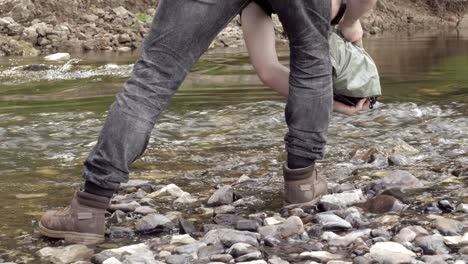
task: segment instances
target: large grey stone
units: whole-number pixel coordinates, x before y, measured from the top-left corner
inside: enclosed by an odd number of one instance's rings
[[[318,221],[324,228],[328,230],[333,229],[350,229],[352,228],[351,224],[340,217],[334,214],[330,213],[321,213],[316,215]]]
[[[444,242],[444,237],[440,235],[433,235],[431,236],[425,236],[417,237],[415,240],[415,245],[416,245],[422,248],[424,253],[428,255],[435,255],[446,254],[450,252],[450,251],[447,247]]]
[[[94,252],[93,250],[84,245],[77,244],[75,245],[70,245],[70,246],[54,248],[50,247],[43,248],[37,253],[41,260],[45,262],[51,262],[55,264],[66,264],[84,260],[89,260]]]
[[[413,258],[417,256],[415,253],[407,249],[400,244],[393,242],[379,242],[372,246],[370,249],[369,257],[376,261],[379,263],[410,263]]]
[[[442,217],[437,217],[434,221],[433,223],[435,228],[441,232],[441,234],[446,235],[454,236],[456,235],[460,235],[463,230],[464,225],[462,222]]]
[[[235,258],[237,258],[241,256],[255,252],[259,251],[258,250],[257,248],[249,244],[243,243],[237,243],[233,245],[227,250],[227,253],[231,255]]]
[[[142,219],[138,220],[135,226],[136,230],[140,232],[149,232],[159,228],[163,229],[166,228],[170,228],[174,227],[170,219],[163,215],[157,214],[149,214],[142,218]]]
[[[234,192],[231,186],[227,185],[223,186],[217,190],[216,191],[209,199],[207,203],[209,207],[210,206],[215,206],[226,205],[231,204],[234,200]]]
[[[221,242],[223,244],[227,247],[231,247],[233,245],[237,243],[246,243],[256,247],[258,247],[258,240],[260,237],[260,235],[256,233],[245,231],[241,231],[230,229],[215,229],[217,230],[212,230],[207,233],[200,241],[209,245],[213,245]]]

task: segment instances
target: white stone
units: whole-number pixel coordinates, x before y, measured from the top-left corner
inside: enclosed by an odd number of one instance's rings
[[[237,183],[240,183],[251,180],[251,178],[245,175],[242,175],[237,181]]]
[[[121,264],[121,262],[117,259],[114,257],[110,257],[112,258],[107,259],[102,263],[104,264]]]
[[[66,247],[60,247],[56,248],[48,247],[42,249],[38,251],[38,255],[45,261],[49,261],[55,264],[65,264],[72,263],[78,261],[85,260],[89,260],[94,253],[94,251],[86,246],[80,244],[71,245]]]
[[[184,192],[173,202],[176,203],[187,204],[194,203],[198,201],[196,198],[192,197],[190,193]]]
[[[139,252],[146,251],[150,250],[148,246],[144,243],[139,243],[141,244],[137,244],[123,247],[119,248],[104,250],[102,253],[110,252],[113,253],[120,255],[124,254],[129,255],[131,255]]]
[[[185,235],[178,235],[172,236],[170,243],[171,244],[185,244],[185,245],[194,243],[197,241],[189,235],[187,234],[183,234]]]
[[[444,236],[444,243],[448,245],[451,245],[456,246],[460,244],[463,238],[462,236]]]
[[[263,220],[265,226],[277,225],[282,223],[286,220],[282,219],[277,218],[279,217],[267,217],[269,218],[265,218],[264,221]]]
[[[333,194],[325,195],[321,197],[320,202],[324,202],[341,206],[346,207],[353,204],[365,202],[365,198],[361,189],[356,189],[358,190],[349,191],[341,193],[337,193]]]
[[[318,259],[323,262],[327,262],[333,260],[337,260],[342,259],[342,256],[340,255],[330,253],[326,251],[314,251],[310,252],[304,252],[299,255],[302,258],[307,259],[312,258],[310,259],[316,260]]]
[[[370,248],[370,257],[376,261],[380,263],[407,263],[411,262],[412,258],[416,256],[415,253],[409,250],[400,244],[395,242],[378,242]]]
[[[457,211],[461,212],[468,213],[468,204],[459,204],[457,207]]]
[[[323,239],[327,241],[330,246],[346,247],[360,237],[369,236],[371,232],[371,229],[366,229],[364,230],[357,230],[343,236],[338,235],[332,232],[324,232],[321,237]]]
[[[151,193],[146,196],[149,198],[154,198],[168,194],[174,197],[179,197],[184,194],[184,191],[174,184],[170,184],[155,192]]]
[[[71,58],[69,53],[57,53],[49,55],[43,58],[46,60],[51,61],[56,61],[69,60]]]

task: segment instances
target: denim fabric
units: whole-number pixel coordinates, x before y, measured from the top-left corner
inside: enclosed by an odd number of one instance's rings
[[[212,41],[231,19],[237,15],[250,0],[160,0],[151,29],[142,46],[142,52],[134,67],[132,75],[125,83],[123,92],[116,96],[116,100],[111,107],[97,143],[85,162],[84,173],[86,180],[106,189],[117,189],[120,183],[128,181],[128,166],[142,155],[147,146],[150,134],[161,112],[167,108],[170,100],[193,65],[207,49]],[[330,0],[274,0],[270,1],[285,25],[291,40],[291,95],[288,101],[286,116],[290,129],[286,138],[288,151],[301,156],[317,159],[322,157],[326,131],[331,109],[331,67],[329,62],[327,33],[329,22]]]

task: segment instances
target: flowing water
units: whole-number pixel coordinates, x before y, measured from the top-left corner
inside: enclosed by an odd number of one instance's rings
[[[24,240],[33,230],[41,214],[47,209],[65,205],[81,182],[81,165],[88,152],[95,143],[109,106],[129,74],[137,54],[98,53],[73,55],[74,60],[67,63],[47,63],[39,59],[0,58],[0,254],[9,254],[13,259],[25,258],[38,247],[47,245],[42,239]],[[405,155],[411,160],[410,165],[401,167],[425,182],[427,187],[416,194],[416,203],[428,203],[444,198],[456,203],[468,202],[467,177],[452,177],[451,170],[468,164],[468,33],[453,32],[444,34],[398,35],[381,36],[367,39],[366,48],[379,66],[384,95],[375,109],[355,116],[334,115],[330,127],[327,159],[320,164],[322,172],[334,183],[351,182],[362,188],[366,182],[397,168],[385,167],[374,164],[356,164],[350,161],[352,151],[376,146],[397,147],[408,144],[418,151]],[[209,51],[194,68],[153,131],[149,147],[143,158],[132,166],[132,179],[147,179],[163,183],[174,182],[195,196],[204,197],[210,188],[223,182],[231,183],[244,174],[258,180],[259,184],[245,191],[256,193],[274,210],[281,204],[281,164],[284,159],[283,136],[286,130],[283,114],[284,100],[262,85],[256,77],[244,50]],[[288,63],[287,50],[283,48],[280,55],[282,62]],[[42,65],[40,71],[31,71],[31,65]]]

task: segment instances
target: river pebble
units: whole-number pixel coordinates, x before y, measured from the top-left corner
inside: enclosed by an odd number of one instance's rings
[[[334,214],[330,213],[320,213],[316,215],[318,222],[322,225],[324,229],[328,230],[333,229],[350,229],[352,228],[351,224],[340,217]]]
[[[150,214],[137,221],[135,226],[137,231],[142,232],[150,232],[158,228],[171,228],[173,224],[171,220],[165,216],[164,215],[156,214]]]
[[[424,254],[433,255],[448,254],[450,251],[445,244],[443,236],[439,235],[432,235],[430,236],[425,236],[417,237],[414,242],[417,246],[421,247],[424,253]]]
[[[441,232],[442,235],[449,235],[453,236],[458,235],[462,232],[464,225],[462,222],[442,217],[436,217],[436,218],[433,223],[434,227]]]

